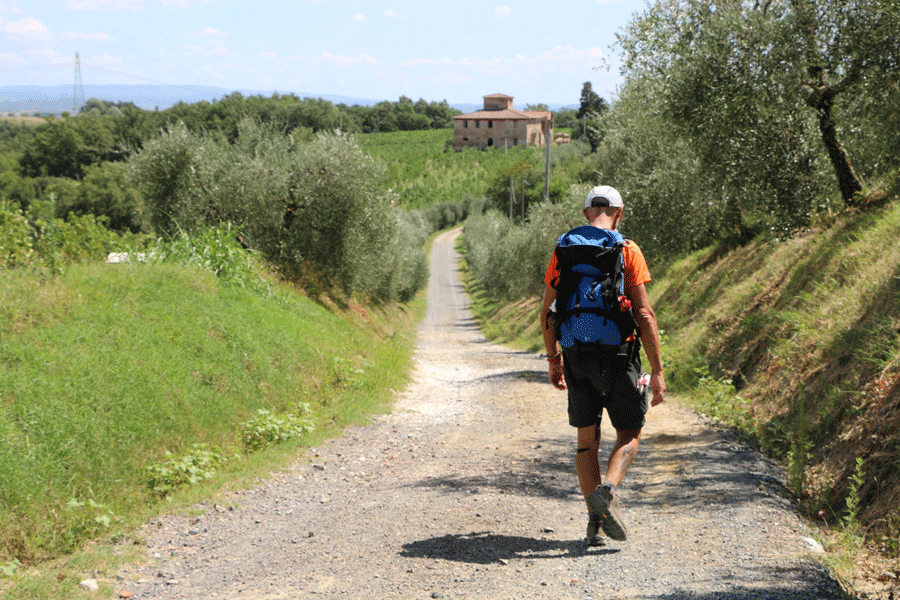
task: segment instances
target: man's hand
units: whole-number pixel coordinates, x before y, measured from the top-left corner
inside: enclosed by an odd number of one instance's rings
[[[651,374],[650,384],[653,395],[651,402],[651,406],[656,406],[662,403],[665,399],[666,385],[662,371]]]
[[[566,390],[566,383],[564,377],[562,365],[562,358],[560,355],[557,359],[549,361],[549,380],[554,387],[560,390]]]

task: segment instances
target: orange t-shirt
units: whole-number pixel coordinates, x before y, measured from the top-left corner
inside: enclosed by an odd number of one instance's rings
[[[651,278],[647,264],[642,252],[636,243],[627,239],[623,251],[624,273],[624,287],[626,290],[651,281]],[[555,289],[560,275],[557,257],[554,249],[554,251],[544,278],[545,283]]]

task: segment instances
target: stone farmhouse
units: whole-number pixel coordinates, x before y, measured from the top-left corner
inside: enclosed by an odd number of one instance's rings
[[[553,139],[553,126],[552,113],[548,111],[521,111],[513,108],[513,97],[502,94],[492,94],[483,97],[484,103],[483,110],[453,117],[454,133],[454,150],[460,150],[464,147],[483,149],[490,147],[541,146]]]

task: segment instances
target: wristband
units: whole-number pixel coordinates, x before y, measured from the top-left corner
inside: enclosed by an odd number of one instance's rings
[[[558,352],[552,356],[548,356],[547,358],[548,362],[551,362],[558,358],[561,358],[561,352]]]

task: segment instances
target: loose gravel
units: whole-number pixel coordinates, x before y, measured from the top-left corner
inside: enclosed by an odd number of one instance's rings
[[[820,549],[788,500],[778,467],[673,399],[651,410],[637,458],[619,492],[630,539],[591,548],[585,544],[586,511],[574,471],[574,431],[566,424],[565,395],[548,384],[544,358],[491,344],[480,334],[470,315],[455,269],[454,232],[441,235],[433,245],[428,315],[421,326],[413,384],[397,398],[395,410],[299,456],[295,465],[260,482],[257,487],[205,502],[189,515],[166,516],[147,524],[143,535],[148,542],[145,560],[117,574],[122,595],[140,599],[210,598],[239,599],[328,598],[353,599],[505,598],[599,599],[845,599],[838,585],[812,556]],[[615,433],[604,423],[602,452],[607,452]]]

